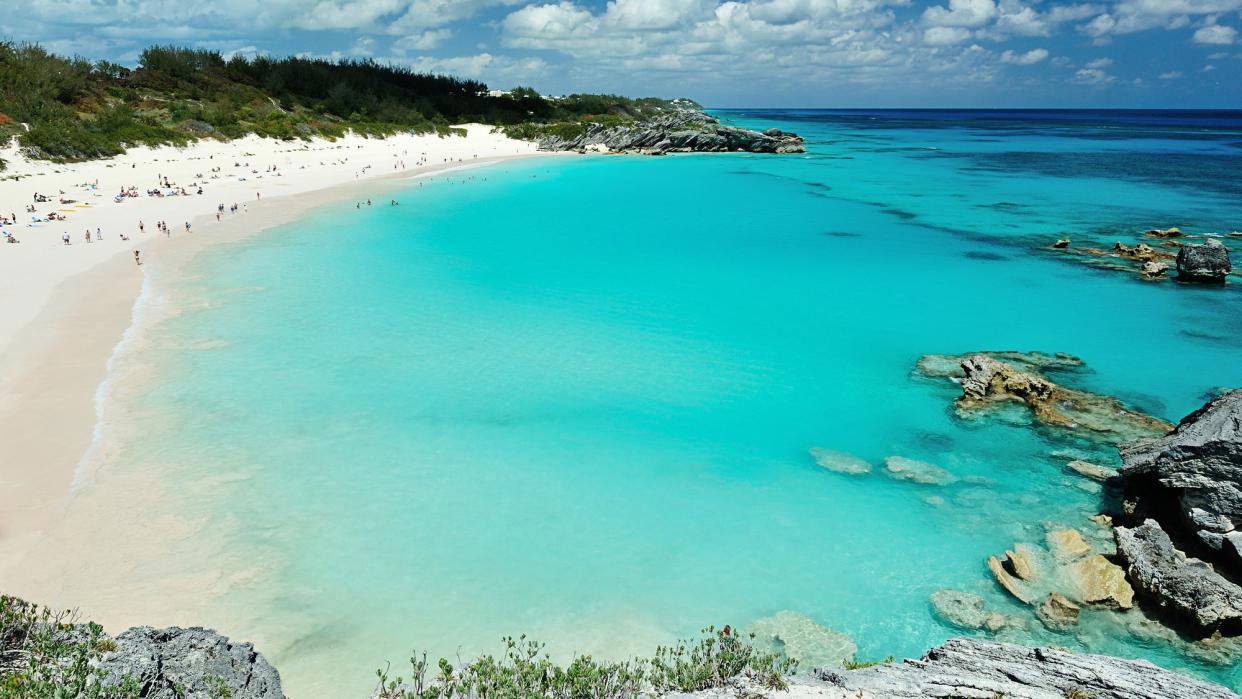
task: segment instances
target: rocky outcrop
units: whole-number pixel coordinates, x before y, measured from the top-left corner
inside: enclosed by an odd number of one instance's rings
[[[997,632],[1009,625],[1010,621],[1000,614],[987,609],[983,598],[976,594],[952,590],[938,590],[929,597],[933,610],[938,617],[951,624],[960,628],[975,630],[985,629],[990,632]]]
[[[1188,244],[1181,247],[1178,252],[1176,262],[1179,280],[1198,283],[1223,283],[1232,270],[1228,249],[1219,240],[1209,239],[1201,245]]]
[[[1159,668],[1148,662],[1074,653],[1043,647],[1028,647],[970,639],[957,638],[927,652],[921,659],[895,664],[884,664],[851,671],[820,671],[815,674],[829,697],[832,689],[845,690],[840,696],[900,699],[934,697],[1030,699],[1064,699],[1068,697],[1091,697],[1095,699],[1238,699],[1238,695],[1222,687]]]
[[[593,123],[588,125],[583,133],[573,138],[552,135],[538,141],[538,148],[549,151],[602,150],[613,152],[637,152],[658,155],[674,152],[711,152],[804,153],[803,139],[794,134],[774,129],[759,131],[723,125],[715,118],[696,110],[682,109],[630,124],[607,126]]]
[[[1127,407],[1114,398],[1059,386],[1041,373],[1046,368],[1062,369],[1082,367],[1081,361],[1067,355],[1024,354],[1009,352],[981,352],[964,355],[928,355],[919,361],[918,370],[925,375],[946,377],[957,381],[962,386],[962,395],[955,403],[958,415],[969,416],[999,405],[1017,403],[1025,405],[1038,422],[1094,441],[1115,444],[1121,442],[1164,435],[1172,428],[1170,424]]]
[[[1126,563],[1129,578],[1138,589],[1158,606],[1191,625],[1205,635],[1217,632],[1236,634],[1242,631],[1242,588],[1227,580],[1203,561],[1187,557],[1173,545],[1172,541],[1155,520],[1148,519],[1136,528],[1117,527],[1114,531],[1118,553]]]
[[[141,687],[141,696],[150,699],[203,699],[226,696],[236,699],[283,699],[279,674],[249,643],[235,643],[214,631],[196,627],[187,629],[139,627],[127,630],[114,639],[117,648],[103,657],[101,666],[111,683],[119,684],[126,676],[135,679]]]
[[[1173,537],[1189,538],[1218,555],[1218,560],[1236,573],[1242,571],[1242,560],[1238,555],[1242,525],[1242,388],[1217,397],[1182,420],[1173,432],[1161,438],[1122,445],[1119,449],[1123,464],[1120,472],[1127,498],[1137,503],[1145,513],[1158,519]]]

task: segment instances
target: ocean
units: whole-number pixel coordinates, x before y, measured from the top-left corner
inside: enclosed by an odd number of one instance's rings
[[[962,631],[935,617],[928,596],[941,588],[978,593],[993,609],[1031,622],[1001,638],[1148,659],[1242,689],[1242,671],[1132,631],[1120,614],[1089,608],[1071,633],[1049,633],[990,579],[984,561],[1020,542],[1040,543],[1049,524],[1088,527],[1104,496],[1064,467],[1070,452],[1115,467],[1117,455],[1008,419],[964,420],[953,413],[956,386],[913,374],[920,355],[988,350],[1066,352],[1088,367],[1065,381],[1175,422],[1217,388],[1242,386],[1242,286],[1197,288],[1094,267],[1046,246],[1065,236],[1077,247],[1134,244],[1149,227],[1225,235],[1242,226],[1242,113],[1148,112],[725,110],[715,113],[730,124],[795,131],[806,138],[806,155],[574,156],[532,159],[438,174],[376,197],[375,207],[330,204],[281,229],[198,255],[185,276],[151,276],[178,313],[141,327],[142,351],[117,359],[141,367],[144,389],[115,396],[104,415],[143,431],[120,430],[103,468],[158,478],[162,493],[148,505],[188,524],[158,568],[211,584],[192,588],[207,625],[252,641],[281,671],[291,698],[367,696],[377,668],[391,661],[396,675],[414,648],[456,659],[499,650],[501,636],[528,633],[558,657],[642,655],[710,624],[742,626],[787,609],[854,638],[860,660],[911,657]],[[878,468],[891,454],[932,462],[962,479],[945,487],[891,480]],[[848,452],[878,467],[865,477],[828,472],[809,456],[812,447]],[[120,595],[149,595],[140,579]]]

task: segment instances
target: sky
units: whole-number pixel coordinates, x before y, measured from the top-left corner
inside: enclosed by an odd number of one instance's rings
[[[494,90],[528,85],[545,94],[605,92],[634,96],[691,97],[710,107],[1021,107],[1242,108],[1242,0],[1102,0],[1094,3],[1051,0],[207,0],[15,0],[0,17],[0,39],[37,42],[56,52],[135,65],[140,49],[154,43],[210,48],[229,56],[262,54],[365,58],[486,81]]]

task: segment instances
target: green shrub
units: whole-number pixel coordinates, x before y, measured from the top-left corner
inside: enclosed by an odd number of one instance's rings
[[[658,648],[652,658],[615,662],[598,661],[589,656],[574,656],[565,667],[552,662],[541,644],[522,637],[503,639],[507,652],[499,659],[487,654],[457,668],[441,657],[429,679],[428,672],[433,670],[425,653],[410,657],[411,671],[409,681],[402,677],[390,678],[388,670],[377,670],[378,685],[375,695],[376,699],[450,699],[454,697],[500,699],[619,699],[647,692],[690,691],[729,686],[743,679],[770,689],[786,689],[785,676],[796,670],[796,661],[754,647],[753,637],[743,638],[726,627],[721,632],[709,626],[697,641],[681,641],[671,646]]]
[[[103,684],[104,674],[95,664],[107,652],[115,649],[115,644],[103,634],[102,628],[96,624],[76,624],[68,613],[54,614],[50,611],[9,596],[0,596],[0,696],[9,699],[133,699],[140,696],[140,686],[130,677],[119,686]]]

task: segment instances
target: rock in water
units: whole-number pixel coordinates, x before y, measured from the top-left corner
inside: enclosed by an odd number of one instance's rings
[[[810,449],[810,454],[819,466],[835,472],[853,475],[864,475],[870,473],[872,469],[871,464],[861,458],[842,452],[817,447]]]
[[[1178,252],[1176,262],[1179,280],[1200,283],[1224,283],[1227,275],[1232,271],[1229,251],[1219,240],[1209,239],[1204,244],[1198,245],[1188,244],[1181,247]]]
[[[1215,551],[1220,551],[1238,573],[1242,568],[1226,548],[1226,539],[1242,528],[1242,388],[1217,397],[1183,419],[1172,433],[1162,438],[1122,445],[1119,449],[1123,464],[1120,474],[1128,498],[1136,498],[1153,512],[1174,514],[1175,518],[1161,517],[1166,530],[1180,536],[1184,533]]]
[[[1024,699],[1064,699],[1068,697],[1090,697],[1094,699],[1239,699],[1238,695],[1222,687],[1160,668],[1146,661],[1080,654],[1043,647],[1029,647],[970,639],[957,638],[929,651],[919,660],[909,660],[899,664],[884,664],[847,672],[822,672],[817,675],[828,687],[847,690],[849,697],[863,696],[890,699],[914,699],[954,697]]]
[[[1233,636],[1242,631],[1242,588],[1227,580],[1201,560],[1187,557],[1173,545],[1172,541],[1155,520],[1149,519],[1133,529],[1118,526],[1114,531],[1118,553],[1125,561],[1130,578],[1138,589],[1162,607],[1205,634],[1220,631]]]
[[[178,628],[156,629],[149,627],[130,628],[115,638],[116,650],[106,655],[100,663],[111,683],[119,683],[126,676],[136,679],[142,687],[141,696],[147,699],[207,699],[211,697],[229,696],[233,699],[283,699],[279,674],[249,643],[235,643],[213,631],[197,627],[186,629]]]
[[[1027,406],[1038,422],[1094,441],[1115,444],[1121,442],[1164,435],[1172,428],[1170,424],[1126,407],[1118,399],[1060,386],[1043,375],[1042,370],[1076,368],[1082,367],[1081,360],[1065,355],[1024,354],[1009,352],[983,352],[957,356],[929,355],[919,360],[918,371],[927,376],[950,378],[959,381],[963,395],[955,403],[958,414],[970,416],[1002,404],[1017,402]],[[957,360],[957,369],[951,368],[951,360]]]
[[[1091,550],[1079,531],[1075,529],[1069,528],[1049,532],[1046,536],[1046,541],[1049,549],[1056,560],[1060,562],[1067,562],[1087,555]]]
[[[1118,566],[1101,555],[1097,554],[1076,560],[1067,567],[1066,572],[1073,589],[1074,596],[1083,603],[1109,606],[1122,609],[1130,609],[1133,605],[1134,590],[1126,579],[1125,572]]]
[[[1117,475],[1117,471],[1082,460],[1072,460],[1066,466],[1071,470],[1079,474],[1097,481],[1105,481]]]
[[[1049,629],[1055,631],[1065,631],[1079,622],[1080,607],[1059,593],[1051,592],[1045,601],[1037,607],[1036,614],[1040,621]]]
[[[885,457],[885,472],[891,477],[898,480],[904,480],[927,485],[947,485],[957,481],[956,477],[947,471],[932,464],[899,456]]]
[[[930,595],[930,601],[937,616],[949,623],[962,628],[976,630],[984,628],[990,615],[986,609],[983,598],[975,594],[950,590],[938,590]]]
[[[792,611],[781,611],[769,617],[756,621],[750,629],[758,641],[769,643],[781,649],[787,656],[797,659],[803,668],[838,668],[854,658],[858,648],[850,637],[818,624],[804,614]]]

